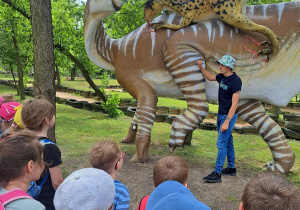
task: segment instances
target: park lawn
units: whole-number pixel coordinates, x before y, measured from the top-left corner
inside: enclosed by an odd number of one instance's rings
[[[76,169],[89,166],[88,160],[89,152],[94,144],[98,141],[107,139],[112,141],[119,142],[127,133],[131,118],[126,116],[122,116],[116,119],[108,117],[108,115],[98,112],[93,112],[85,110],[76,109],[66,105],[56,104],[56,137],[57,143],[62,152],[63,166],[64,177]],[[236,161],[238,169],[250,169],[255,173],[261,171],[262,165],[272,160],[271,152],[261,136],[257,135],[249,135],[233,133],[236,153]],[[173,154],[181,156],[193,164],[200,165],[212,168],[214,166],[216,157],[216,146],[217,132],[197,129],[193,132],[192,146],[187,146],[182,150],[175,150]],[[168,144],[169,135],[171,130],[171,125],[164,123],[154,123],[152,131],[152,140],[149,151],[149,155],[169,155]],[[296,160],[294,165],[287,177],[300,188],[300,142],[293,140],[287,140],[296,155]],[[135,154],[135,144],[120,144],[123,151],[130,155]],[[9,87],[0,85],[0,94],[7,93],[11,93],[16,94],[16,89]],[[17,100],[19,96],[15,96]]]
[[[63,167],[65,172],[68,173],[73,170],[83,167],[88,167],[89,152],[94,144],[98,141],[103,140],[111,140],[119,143],[120,141],[127,133],[131,118],[126,116],[123,116],[117,119],[113,119],[102,113],[76,109],[66,105],[57,104],[56,127],[56,134],[57,142],[62,152],[62,157],[64,161]],[[250,170],[254,173],[261,171],[263,165],[272,160],[271,152],[261,136],[257,135],[249,135],[233,133],[236,153],[236,159],[237,167],[241,170],[242,168]],[[192,146],[187,146],[182,150],[175,149],[174,154],[181,156],[193,164],[205,166],[213,168],[216,157],[216,146],[217,132],[197,129],[193,132]],[[149,155],[170,155],[168,148],[168,140],[171,129],[171,125],[164,123],[154,123],[152,134],[152,139],[149,151]],[[288,140],[289,144],[296,154],[296,160],[294,165],[287,177],[300,188],[300,164],[299,160],[300,150],[300,141]],[[120,144],[121,148],[126,154],[133,155],[135,152],[135,144]]]

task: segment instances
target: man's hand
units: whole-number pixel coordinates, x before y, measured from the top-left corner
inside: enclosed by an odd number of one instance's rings
[[[228,129],[229,125],[229,121],[225,120],[223,124],[222,123],[221,132],[226,132]]]

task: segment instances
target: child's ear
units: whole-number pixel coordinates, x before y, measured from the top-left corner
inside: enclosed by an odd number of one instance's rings
[[[26,167],[27,171],[31,173],[33,170],[33,160],[30,160],[26,165]]]
[[[50,121],[48,117],[46,117],[44,122],[48,125],[49,123],[50,125]]]

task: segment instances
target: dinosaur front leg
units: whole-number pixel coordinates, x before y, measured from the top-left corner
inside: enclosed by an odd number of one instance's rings
[[[241,100],[237,108],[239,117],[252,125],[258,130],[262,137],[269,147],[271,151],[274,160],[270,162],[265,165],[266,169],[271,171],[283,173],[287,173],[292,167],[295,161],[295,155],[294,153],[288,144],[282,131],[279,125],[270,118],[263,108],[260,101],[256,100]]]
[[[180,25],[175,24],[171,24],[167,23],[161,21],[157,23],[151,23],[150,26],[155,29],[166,28],[170,29],[177,30],[181,29],[190,25],[190,24],[193,19],[193,15],[189,13],[185,15],[182,20],[180,24]]]
[[[185,112],[174,119],[172,125],[172,129],[169,141],[170,152],[174,150],[176,146],[181,147],[184,145],[184,141],[187,135],[188,134],[198,127],[199,123],[204,120],[207,114],[208,110],[208,106],[206,102],[205,85],[205,80],[199,69],[200,68],[196,65],[196,61],[202,58],[199,54],[200,53],[187,45],[180,45],[180,43],[171,42],[167,42],[164,49],[164,60],[175,82],[185,97],[188,106]]]

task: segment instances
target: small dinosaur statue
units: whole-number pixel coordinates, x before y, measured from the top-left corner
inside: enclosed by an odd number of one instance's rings
[[[155,29],[164,28],[162,27],[177,30],[181,29],[188,26],[192,23],[219,18],[226,23],[232,26],[242,30],[249,31],[253,31],[262,33],[270,39],[271,43],[267,42],[259,43],[260,45],[264,45],[267,47],[264,49],[259,51],[258,54],[267,54],[269,59],[270,55],[277,53],[279,47],[278,38],[270,28],[257,24],[244,15],[245,5],[246,7],[247,0],[148,0],[145,4],[144,15],[144,19],[148,22],[150,22],[165,9],[172,11],[182,16],[183,18],[180,24],[170,24],[165,22],[151,23],[151,27]]]

